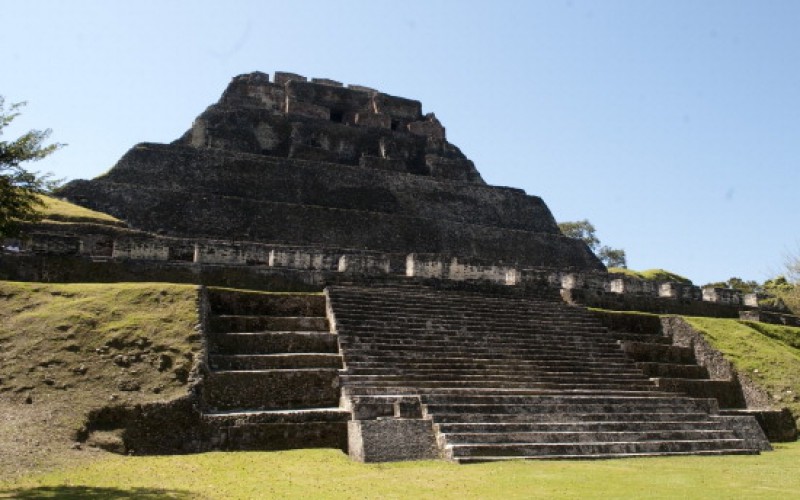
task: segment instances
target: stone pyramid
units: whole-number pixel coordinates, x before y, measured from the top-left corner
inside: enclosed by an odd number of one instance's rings
[[[388,95],[369,88],[278,72],[273,76],[258,72],[235,77],[218,101],[203,112],[183,136],[170,144],[142,143],[131,148],[109,172],[94,179],[74,181],[63,187],[59,195],[79,204],[108,213],[126,221],[133,228],[165,236],[396,253],[432,253],[474,261],[533,267],[603,271],[602,264],[582,242],[562,236],[545,202],[518,189],[486,185],[471,160],[445,138],[445,129],[432,113],[423,114],[421,102]]]

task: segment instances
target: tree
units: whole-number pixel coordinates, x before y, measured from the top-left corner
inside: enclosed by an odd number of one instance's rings
[[[583,240],[592,251],[596,251],[597,247],[599,246],[600,242],[595,233],[596,231],[595,227],[586,219],[579,221],[571,221],[558,223],[559,228],[564,235],[568,237]]]
[[[591,222],[586,219],[579,221],[574,221],[562,222],[558,224],[561,231],[565,236],[572,238],[579,239],[585,242],[592,252],[596,253],[599,259],[608,267],[612,267],[627,268],[626,255],[624,249],[616,249],[606,246],[601,246],[599,238],[596,235],[596,229]]]
[[[40,195],[49,192],[55,185],[48,174],[44,175],[28,170],[22,166],[23,163],[43,159],[64,145],[56,143],[47,145],[43,144],[52,132],[47,130],[31,130],[12,141],[0,141],[0,237],[10,237],[18,235],[24,224],[41,219],[40,210],[43,205]],[[20,115],[19,109],[25,106],[24,102],[11,104],[6,111],[4,98],[0,95],[0,137],[5,129]]]
[[[753,280],[746,281],[738,277],[732,277],[724,282],[715,282],[704,285],[704,287],[727,288],[734,289],[746,294],[753,293],[759,293],[763,291],[764,285],[762,285]]]
[[[608,267],[623,268],[627,268],[626,255],[624,249],[614,249],[607,246],[601,246],[597,253],[598,258]]]

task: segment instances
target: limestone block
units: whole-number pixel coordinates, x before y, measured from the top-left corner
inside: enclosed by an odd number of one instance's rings
[[[350,457],[354,460],[362,462],[379,462],[436,459],[439,455],[431,420],[418,419],[383,419],[381,420],[353,420],[348,422],[348,440]]]
[[[705,301],[729,305],[739,305],[743,303],[742,294],[739,290],[711,287],[704,287],[702,290],[702,300]]]
[[[407,165],[405,161],[400,159],[395,159],[383,158],[374,156],[364,155],[359,160],[359,165],[366,168],[402,173],[407,173],[408,171]]]
[[[506,274],[505,283],[506,285],[513,286],[521,284],[522,277],[520,272],[517,268],[512,268],[507,270]]]
[[[273,79],[276,85],[284,85],[291,81],[300,81],[304,82],[308,80],[306,77],[298,74],[287,72],[281,72],[275,71]]]
[[[257,86],[249,86],[246,91],[248,95],[253,98],[265,108],[275,112],[282,112],[285,105],[285,92],[283,88],[275,85],[261,85]]]
[[[20,251],[41,254],[64,255],[76,255],[83,252],[82,249],[83,245],[81,239],[75,236],[52,234],[33,233],[28,239],[24,240],[20,248]]]
[[[155,239],[142,239],[120,238],[114,241],[112,251],[112,258],[140,260],[163,260],[165,261],[169,259],[169,247],[163,240]]]
[[[330,109],[328,108],[311,103],[294,100],[287,97],[286,102],[286,113],[289,115],[315,119],[322,119],[326,120],[330,119],[331,113]]]
[[[284,267],[298,269],[322,269],[326,268],[325,263],[326,260],[323,252],[319,250],[312,250],[272,249],[269,254],[268,265],[271,267]]]
[[[420,119],[422,115],[421,111],[422,107],[419,101],[379,93],[372,96],[372,104],[373,110],[377,113],[384,113],[391,116],[394,119],[402,119],[415,121]]]
[[[345,272],[353,274],[388,274],[390,271],[390,258],[386,255],[371,255],[345,254],[340,257],[338,267],[339,272]]]
[[[759,307],[759,299],[767,298],[767,295],[763,294],[752,293],[748,293],[743,295],[743,301],[744,305],[751,307]]]
[[[584,274],[580,273],[569,273],[561,275],[561,288],[568,290],[579,289],[584,288],[585,280]]]
[[[448,265],[446,275],[448,279],[459,281],[474,280],[485,280],[498,283],[506,283],[506,279],[508,271],[514,269],[507,266],[489,266],[460,263],[457,258],[453,258]]]
[[[412,134],[438,139],[445,139],[445,129],[434,115],[430,113],[425,121],[415,121],[408,124],[408,129]]]
[[[635,294],[653,296],[657,296],[660,290],[658,283],[624,276],[609,280],[609,290],[611,293],[626,294]]]
[[[341,82],[330,79],[320,78],[312,78],[311,81],[313,83],[335,87],[343,87],[343,83]]]
[[[483,184],[484,182],[471,160],[465,159],[449,159],[441,157],[437,155],[426,155],[426,163],[432,177],[467,182],[475,182]]]
[[[371,93],[376,93],[379,91],[373,88],[361,85],[355,84],[348,84],[347,87],[349,89],[362,92]]]
[[[389,115],[381,113],[365,112],[360,112],[355,114],[355,124],[359,126],[386,129],[391,129],[391,118]]]
[[[208,133],[206,120],[198,117],[194,121],[192,125],[190,142],[193,147],[206,147],[208,144]]]
[[[285,87],[286,94],[289,101],[299,101],[312,104],[326,108],[341,115],[348,112],[358,112],[370,110],[371,94],[351,89],[313,82],[290,81]],[[342,121],[337,118],[332,121]]]
[[[680,295],[680,289],[678,283],[670,282],[658,283],[658,297],[677,299]]]
[[[406,276],[410,277],[431,278],[435,278],[442,279],[444,272],[444,264],[439,256],[427,256],[423,254],[412,253],[407,256],[406,263]]]

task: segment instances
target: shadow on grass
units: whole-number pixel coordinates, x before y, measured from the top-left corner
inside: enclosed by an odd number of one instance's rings
[[[80,486],[40,486],[42,487],[24,488],[0,491],[0,499],[10,498],[17,499],[125,499],[135,500],[162,499],[185,499],[196,498],[190,493],[185,491],[154,488],[136,488],[126,489]]]

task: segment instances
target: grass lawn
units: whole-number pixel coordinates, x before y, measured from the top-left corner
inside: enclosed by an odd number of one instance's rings
[[[42,208],[43,218],[48,221],[67,222],[87,222],[101,224],[108,224],[125,226],[122,222],[110,215],[85,208],[53,197],[41,195],[40,197],[44,204]]]
[[[800,475],[796,472],[800,460],[800,443],[776,445],[776,450],[758,456],[682,457],[588,461],[552,461],[512,462],[463,466],[435,461],[380,464],[362,464],[353,462],[338,450],[300,450],[281,452],[208,453],[196,455],[145,457],[109,456],[80,467],[41,475],[25,476],[11,482],[0,482],[0,498],[359,498],[742,498],[794,498],[800,490]]]
[[[700,331],[712,346],[723,353],[728,360],[741,372],[756,382],[770,394],[775,405],[789,407],[796,419],[800,414],[800,328],[743,321],[731,319],[688,317],[684,318],[696,329]]]

